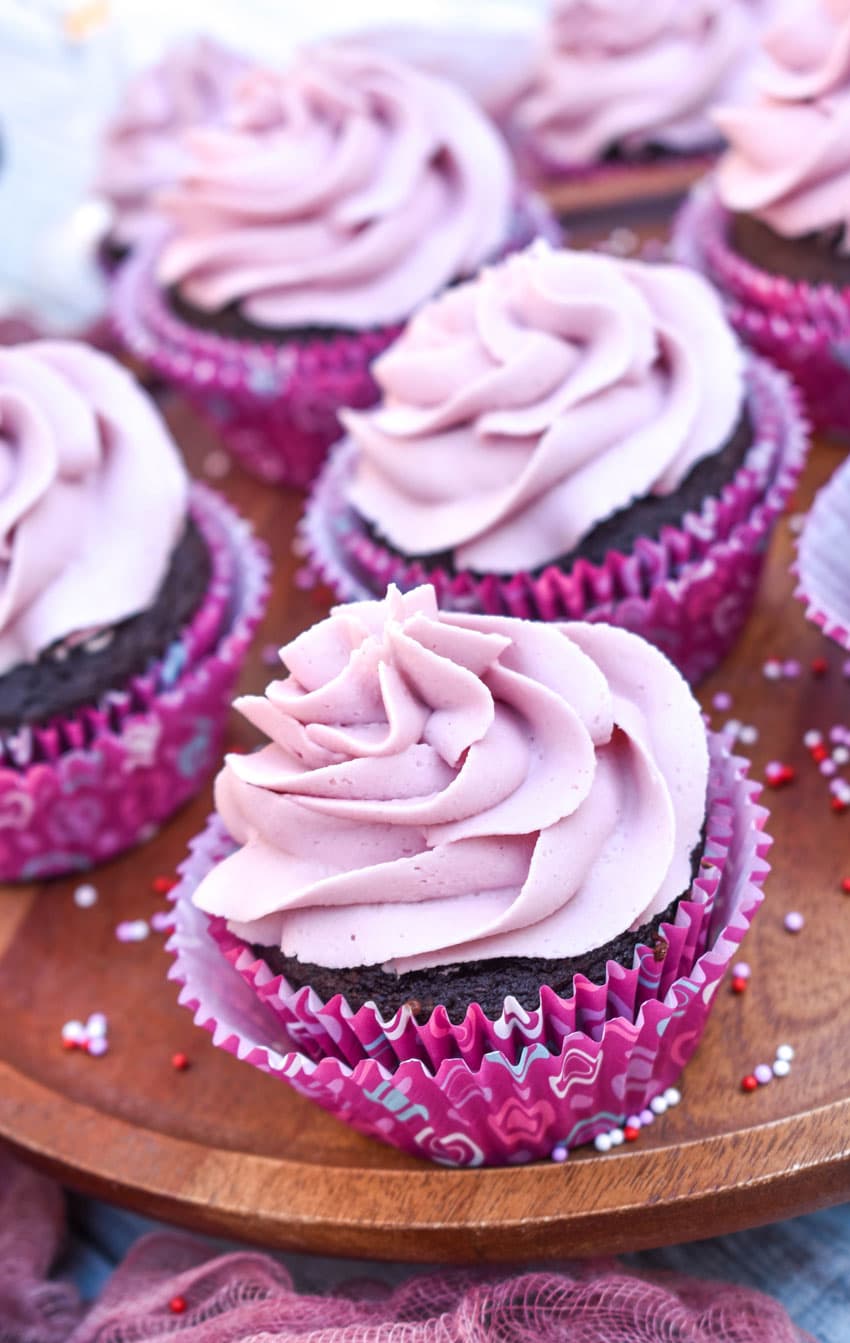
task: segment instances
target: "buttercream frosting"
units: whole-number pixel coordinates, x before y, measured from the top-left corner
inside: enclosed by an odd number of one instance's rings
[[[135,246],[163,223],[156,206],[157,193],[176,182],[185,163],[182,136],[188,127],[215,121],[222,115],[229,91],[246,66],[244,59],[208,37],[196,37],[177,44],[158,62],[137,73],[124,91],[119,109],[107,127],[100,145],[94,187],[111,205],[110,239],[119,246]]]
[[[771,63],[761,76],[759,97],[751,106],[719,109],[714,118],[731,146],[720,162],[717,178],[719,196],[729,210],[755,215],[780,235],[793,238],[844,226],[843,250],[850,251],[850,7],[849,0],[824,0],[806,6],[805,12],[771,30],[764,42]]]
[[[193,897],[200,909],[225,917],[242,937],[282,947],[284,954],[332,968],[379,964],[396,971],[502,956],[560,957],[581,954],[661,912],[690,885],[692,852],[699,841],[706,802],[708,752],[699,708],[682,676],[657,650],[630,632],[602,625],[533,623],[509,618],[440,612],[430,586],[402,594],[390,587],[385,599],[342,606],[280,651],[290,677],[269,684],[264,697],[243,697],[235,705],[271,742],[255,754],[229,756],[216,784],[216,807],[239,848],[206,876]]]
[[[149,606],[159,589],[187,516],[188,480],[172,438],[151,402],[115,360],[77,342],[41,341],[0,349],[0,674],[33,659],[59,639],[119,622]]]
[[[725,445],[742,414],[742,354],[712,289],[702,277],[678,266],[654,265],[553,248],[540,241],[424,307],[373,369],[384,398],[371,412],[344,412],[341,418],[360,451],[347,494],[351,505],[403,554],[414,557],[451,550],[457,568],[503,573],[535,568],[570,552],[595,525],[641,496],[672,493],[698,461]]]
[[[683,153],[714,148],[719,138],[708,113],[716,101],[735,97],[756,48],[764,0],[556,0],[548,37],[534,82],[517,103],[515,121],[547,158],[559,164],[580,165],[594,163],[615,147],[627,156],[652,144]]]
[[[214,312],[233,303],[254,324],[276,328],[312,324],[360,329],[400,321],[451,280],[470,274],[508,238],[514,179],[507,150],[498,132],[462,89],[363,49],[330,46],[309,48],[285,74],[255,71],[241,82],[225,127],[194,130],[187,137],[188,161],[179,185],[161,201],[174,229],[159,259],[158,278],[200,309]]]

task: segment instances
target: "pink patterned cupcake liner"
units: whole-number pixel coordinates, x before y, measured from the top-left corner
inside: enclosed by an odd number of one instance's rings
[[[797,596],[806,603],[806,617],[850,654],[850,551],[847,546],[850,535],[850,460],[840,467],[817,495],[798,542],[797,558],[794,571],[798,579]]]
[[[170,384],[178,387],[246,469],[267,483],[308,488],[340,430],[338,412],[343,407],[368,407],[376,401],[379,392],[371,372],[372,362],[391,344],[403,327],[399,324],[370,331],[278,343],[241,340],[192,327],[173,313],[154,276],[159,241],[138,248],[116,274],[112,290],[112,316],[117,336],[126,349]],[[559,241],[560,231],[540,200],[529,195],[519,202],[503,254],[522,248],[540,234]]]
[[[175,893],[175,929],[168,945],[176,960],[169,974],[182,985],[179,1002],[193,1010],[196,1023],[212,1032],[214,1044],[279,1078],[361,1132],[409,1152],[448,1165],[516,1164],[548,1156],[556,1145],[579,1146],[642,1110],[676,1080],[697,1046],[715,995],[761,901],[769,840],[763,829],[767,813],[757,803],[758,787],[746,780],[746,767],[717,736],[711,739],[712,768],[710,849],[715,867],[695,882],[690,902],[705,912],[697,947],[683,954],[675,972],[639,953],[633,971],[611,964],[596,1007],[587,1006],[578,1022],[576,999],[562,1000],[552,993],[533,1026],[514,1017],[506,1003],[504,1030],[475,1064],[448,1051],[430,1063],[413,1057],[390,1064],[363,1054],[353,1063],[333,1054],[316,1059],[305,1052],[268,1003],[228,963],[210,932],[207,916],[193,906],[190,895],[212,863],[225,855],[231,843],[216,824],[195,841]],[[652,983],[647,990],[640,983],[642,972]]]
[[[356,459],[356,447],[348,440],[337,446],[314,486],[299,528],[298,545],[305,557],[304,581],[326,583],[343,602],[381,596],[391,581],[404,591],[427,581],[435,586],[440,607],[550,621],[573,620],[603,621],[628,628],[646,637],[670,657],[692,683],[711,672],[734,644],[751,611],[771,530],[794,488],[808,450],[808,436],[795,391],[785,376],[763,361],[753,358],[749,365],[749,408],[754,428],[754,442],[745,462],[718,498],[706,499],[700,514],[686,514],[679,527],[665,527],[657,540],[639,538],[630,553],[610,551],[601,565],[579,559],[567,571],[552,565],[537,574],[519,573],[510,577],[456,573],[406,560],[382,545],[345,501],[345,488]]]
[[[91,867],[152,836],[161,823],[198,792],[219,761],[230,704],[244,657],[267,600],[268,565],[265,550],[252,536],[250,528],[219,495],[197,482],[191,489],[191,512],[210,549],[214,569],[206,598],[180,638],[173,643],[163,659],[127,685],[106,695],[99,705],[43,726],[23,729],[4,740],[4,758],[0,760],[0,881],[33,880]]]
[[[811,285],[764,271],[736,253],[729,242],[729,215],[720,202],[709,181],[693,192],[676,219],[672,243],[674,259],[704,273],[720,291],[728,316],[745,343],[791,374],[803,393],[811,419],[817,429],[850,432],[850,289],[839,289],[826,285]]]

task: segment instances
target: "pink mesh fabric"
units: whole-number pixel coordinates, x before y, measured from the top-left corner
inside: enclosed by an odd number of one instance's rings
[[[65,1343],[81,1314],[76,1292],[69,1285],[48,1283],[45,1279],[65,1233],[63,1197],[58,1186],[14,1161],[0,1150],[0,1343]]]
[[[649,1281],[625,1275],[612,1266],[484,1277],[455,1272],[416,1277],[394,1290],[364,1285],[324,1297],[297,1294],[286,1270],[264,1255],[242,1251],[206,1261],[204,1247],[184,1236],[160,1233],[140,1241],[114,1275],[101,1299],[72,1337],[71,1343],[155,1343],[177,1336],[185,1343],[382,1343],[799,1343],[808,1337],[796,1329],[782,1308],[759,1293],[723,1285],[675,1279]],[[186,1306],[179,1314],[171,1309],[175,1296]]]

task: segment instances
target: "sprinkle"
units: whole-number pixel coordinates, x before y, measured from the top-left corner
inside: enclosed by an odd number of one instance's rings
[[[101,1011],[90,1015],[86,1024],[86,1032],[89,1038],[101,1038],[106,1036],[107,1032],[107,1018]]]
[[[783,668],[781,663],[775,659],[770,659],[764,663],[762,670],[764,677],[770,680],[780,680],[783,674]]]
[[[662,1095],[668,1107],[672,1108],[680,1104],[681,1100],[681,1093],[676,1087],[668,1087]]]
[[[841,881],[841,890],[846,894],[850,894],[850,876],[845,876]]]
[[[611,1129],[608,1134],[611,1145],[615,1147],[622,1145],[624,1142],[624,1130],[620,1128],[616,1127]]]
[[[756,1078],[753,1074],[748,1074],[741,1080],[741,1089],[746,1092],[750,1092],[756,1090],[759,1084]]]
[[[850,749],[844,745],[834,747],[832,754],[832,759],[836,765],[842,766],[850,762]]]
[[[261,653],[261,658],[264,665],[270,667],[276,667],[280,664],[279,645],[270,643],[264,646]]]
[[[758,729],[753,725],[743,725],[739,733],[739,740],[746,745],[752,745],[757,741],[759,736]]]
[[[73,897],[75,905],[80,908],[90,908],[97,902],[98,894],[96,887],[91,884],[84,884],[79,886],[74,890]]]
[[[203,472],[212,479],[223,479],[229,472],[231,468],[231,462],[227,453],[221,449],[214,449],[207,454],[203,463]]]
[[[668,1103],[664,1095],[659,1095],[652,1099],[650,1103],[650,1108],[656,1116],[660,1116],[664,1114],[668,1107]]]
[[[188,1057],[185,1053],[179,1052],[173,1055],[171,1061],[172,1067],[177,1071],[186,1071],[190,1066],[190,1061]]]
[[[731,984],[732,993],[741,994],[747,991],[748,983],[748,978],[735,975],[732,977]]]
[[[846,799],[842,796],[833,796],[831,800],[831,809],[837,813],[843,813],[850,805],[850,800]]]
[[[151,916],[150,923],[151,928],[157,932],[167,931],[174,926],[174,914],[170,911],[165,911],[157,911]]]
[[[826,658],[822,657],[817,657],[811,661],[810,667],[812,674],[816,677],[822,677],[827,673],[829,665]]]
[[[765,779],[769,786],[776,788],[781,787],[793,781],[796,775],[795,767],[778,761],[770,761],[765,769]]]
[[[552,1161],[558,1163],[562,1163],[567,1160],[568,1154],[568,1150],[566,1146],[562,1144],[557,1144],[552,1150],[550,1156]]]
[[[820,743],[813,747],[812,747],[810,752],[813,760],[817,763],[821,763],[827,759],[829,754],[826,746]]]
[[[794,1048],[789,1044],[785,1043],[778,1046],[776,1052],[776,1057],[778,1061],[788,1062],[792,1061],[795,1055]]]
[[[115,935],[120,942],[139,942],[144,940],[148,937],[150,930],[148,922],[142,919],[123,921],[116,926]]]
[[[606,1153],[610,1151],[612,1146],[611,1138],[608,1133],[603,1132],[596,1135],[594,1139],[594,1146],[597,1151],[601,1153]]]
[[[727,721],[723,730],[726,734],[736,739],[742,727],[740,720],[733,718]]]
[[[797,933],[801,931],[805,922],[804,916],[798,911],[791,911],[785,915],[784,922],[785,929],[790,933]]]
[[[748,979],[751,975],[751,966],[746,962],[742,961],[737,963],[733,966],[733,975],[738,978]]]
[[[155,877],[151,883],[153,892],[159,895],[168,895],[178,884],[179,879],[173,875],[162,874]]]
[[[105,1055],[108,1051],[108,1043],[106,1037],[97,1036],[89,1039],[85,1047],[88,1054],[94,1057],[99,1057]]]
[[[636,1114],[627,1117],[625,1123],[625,1128],[635,1128],[640,1129],[642,1122],[640,1115]]]
[[[773,1071],[771,1066],[766,1064],[760,1064],[755,1067],[753,1074],[759,1085],[766,1085],[773,1079]]]
[[[776,1077],[784,1077],[789,1074],[791,1065],[789,1060],[777,1058],[773,1065],[772,1071]]]
[[[785,661],[782,669],[785,677],[789,679],[795,679],[800,676],[802,670],[800,662],[795,659]]]
[[[806,515],[801,513],[794,513],[789,516],[789,526],[792,533],[799,533],[805,524]]]
[[[826,759],[819,763],[819,772],[825,777],[831,777],[835,775],[838,767],[832,759]]]
[[[63,1043],[68,1048],[72,1048],[84,1044],[86,1037],[86,1032],[82,1022],[75,1019],[65,1022],[61,1029],[61,1036]]]
[[[650,1125],[654,1122],[655,1116],[652,1110],[648,1108],[644,1108],[640,1114],[641,1125],[646,1126]]]
[[[823,739],[821,733],[815,730],[809,730],[804,734],[803,741],[804,745],[810,750],[820,745]]]
[[[640,1124],[636,1125],[632,1123],[627,1123],[623,1130],[625,1141],[632,1142],[638,1138],[640,1133]]]
[[[714,708],[720,711],[727,711],[732,706],[732,697],[730,693],[725,691],[720,691],[715,694],[712,701]]]
[[[169,1302],[169,1309],[172,1314],[176,1315],[180,1315],[185,1313],[187,1309],[187,1303],[185,1298],[180,1295],[175,1295]]]

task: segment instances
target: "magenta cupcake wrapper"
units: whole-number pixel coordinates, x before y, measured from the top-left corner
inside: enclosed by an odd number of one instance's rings
[[[710,183],[703,183],[691,195],[676,219],[672,243],[674,259],[704,273],[720,291],[730,320],[744,341],[752,348],[792,375],[803,393],[811,419],[817,429],[850,432],[850,289],[839,289],[826,285],[810,285],[764,271],[736,253],[729,243],[729,216]]]
[[[452,574],[443,569],[405,560],[382,546],[345,502],[345,489],[357,452],[349,440],[338,445],[316,482],[299,529],[298,545],[306,560],[303,580],[324,582],[344,601],[382,596],[390,581],[405,591],[427,581],[435,586],[440,607],[549,621],[572,620],[604,621],[630,629],[652,641],[674,661],[690,681],[696,682],[712,671],[733,645],[751,610],[771,529],[796,484],[808,447],[807,427],[801,415],[796,392],[785,376],[763,361],[753,358],[748,366],[749,404],[755,440],[742,467],[717,498],[707,499],[700,513],[686,515],[679,527],[665,527],[657,540],[639,538],[630,554],[610,551],[601,565],[578,560],[567,571],[551,565],[539,574],[519,573],[508,578],[496,575]]]
[[[112,317],[119,340],[130,352],[171,384],[179,388],[247,470],[267,483],[307,488],[340,432],[338,413],[342,407],[367,407],[377,400],[378,389],[371,372],[372,361],[389,346],[402,329],[402,324],[324,339],[290,340],[283,343],[242,341],[192,327],[172,312],[154,277],[159,242],[138,248],[117,273],[112,291]],[[519,202],[504,252],[515,251],[540,234],[555,238],[560,233],[542,203],[530,195]]]
[[[248,645],[265,607],[268,583],[268,557],[248,526],[220,496],[203,485],[192,486],[191,508],[213,556],[213,576],[207,597],[182,638],[161,663],[120,691],[113,692],[96,708],[30,732],[28,743],[33,763],[11,766],[0,764],[0,881],[33,880],[91,867],[152,836],[163,821],[198,792],[221,757],[224,733],[234,688]],[[25,740],[18,733],[17,750],[24,750]]]
[[[850,551],[847,546],[850,535],[850,459],[835,472],[817,495],[799,539],[794,571],[798,580],[796,595],[806,603],[806,617],[850,654]]]
[[[769,841],[763,831],[766,813],[757,803],[758,787],[746,780],[744,763],[732,757],[719,737],[711,741],[713,791],[720,834],[710,840],[719,860],[701,904],[711,904],[706,945],[689,969],[625,1015],[618,1014],[619,997],[615,990],[606,1010],[578,1029],[569,1006],[553,994],[546,1013],[552,1038],[516,1041],[514,1027],[473,1067],[464,1058],[447,1056],[431,1067],[416,1057],[388,1066],[369,1056],[351,1064],[334,1055],[315,1059],[296,1047],[280,1019],[227,962],[209,931],[208,917],[192,905],[191,893],[209,866],[227,851],[227,840],[212,826],[194,844],[175,892],[175,929],[168,946],[176,958],[169,975],[181,984],[180,1002],[192,1010],[197,1024],[212,1032],[214,1044],[275,1076],[366,1135],[442,1164],[461,1166],[520,1163],[548,1156],[557,1144],[576,1147],[639,1112],[676,1081],[698,1043],[717,989],[760,903]]]

